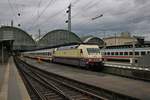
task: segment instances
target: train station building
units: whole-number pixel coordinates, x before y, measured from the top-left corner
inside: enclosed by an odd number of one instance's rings
[[[36,43],[35,42],[29,34],[23,30],[20,29],[15,27],[9,26],[4,26],[0,27],[0,62],[4,62],[6,61],[5,58],[6,60],[8,55],[9,57],[9,53],[10,55],[12,50],[15,51],[21,51],[30,50],[36,47]]]
[[[150,83],[146,82],[150,80],[149,68],[139,67],[127,65],[123,61],[123,65],[115,66],[105,62],[105,67],[100,65],[96,67],[104,67],[104,72],[101,73],[102,70],[96,71],[91,71],[80,69],[79,66],[74,66],[70,65],[70,66],[47,62],[40,62],[32,58],[26,56],[14,57],[9,57],[13,54],[12,51],[18,52],[21,51],[25,51],[39,49],[69,45],[76,43],[83,43],[96,44],[101,47],[105,45],[105,41],[107,44],[107,46],[120,45],[127,45],[133,43],[134,40],[137,43],[142,43],[144,38],[132,37],[128,34],[123,34],[119,37],[110,37],[103,40],[97,37],[92,36],[88,36],[80,38],[75,33],[60,29],[48,32],[47,34],[42,37],[39,41],[35,42],[29,34],[23,30],[15,27],[7,26],[2,26],[0,29],[0,100],[11,100],[9,99],[18,100],[24,100],[22,99],[30,100],[33,98],[38,100],[40,96],[44,99],[48,97],[60,99],[62,94],[56,95],[56,93],[63,93],[58,91],[60,88],[66,92],[74,95],[71,97],[78,97],[82,99],[89,97],[93,99],[97,98],[106,99],[111,99],[109,100],[116,99],[132,99],[149,100],[150,96],[149,93]],[[82,55],[78,57],[81,61],[102,61],[96,57],[92,60],[87,57],[80,59]],[[80,62],[71,60],[71,56],[68,60],[62,60],[70,63],[70,64],[74,63],[78,64]],[[150,57],[146,55],[144,59],[147,59]],[[84,51],[79,50],[79,55]],[[134,90],[136,91],[131,93],[128,92]],[[144,62],[142,57],[140,62]],[[134,79],[124,78],[124,77],[129,77]],[[139,81],[138,79],[143,80],[147,80],[145,81]],[[88,91],[93,89],[97,91]],[[124,76],[123,79],[119,76]],[[146,64],[149,64],[148,60]],[[110,75],[114,73],[116,75]],[[39,93],[41,95],[35,95]],[[34,91],[36,88],[37,92]],[[86,93],[90,93],[86,95]],[[72,68],[77,67],[79,68]],[[68,87],[70,88],[63,88]],[[63,96],[64,98],[64,91]],[[82,92],[85,91],[85,93]]]
[[[97,37],[90,35],[89,36],[81,37],[81,39],[83,42],[84,43],[95,44],[99,46],[99,47],[103,47],[104,45],[104,41],[98,37]]]
[[[103,39],[106,44],[106,46],[110,46],[123,45],[132,45],[134,41],[135,44],[143,44],[144,42],[144,37],[131,36],[131,34],[127,32],[122,32],[120,36],[116,36],[108,37]]]
[[[68,30],[59,29],[58,30],[54,30],[49,32],[40,39],[37,43],[38,43],[38,47],[42,48],[43,47],[49,47],[58,46],[70,44],[77,43],[82,43],[81,39],[74,33],[72,32],[66,31]]]

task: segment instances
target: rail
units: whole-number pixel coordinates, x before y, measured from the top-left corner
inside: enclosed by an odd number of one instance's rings
[[[46,89],[52,89],[57,92],[64,96],[63,100],[106,100],[106,98],[100,96],[84,90],[74,86],[66,83],[66,82],[59,79],[55,77],[51,76],[48,75],[50,74],[46,74],[41,71],[29,66],[28,65],[24,63],[19,61],[19,63],[17,62],[19,66],[20,71],[21,73],[23,72],[25,77],[29,82],[27,83],[31,83],[31,87],[35,89],[33,90],[36,90],[36,94],[38,94],[38,98],[39,96],[41,100],[47,100],[47,95],[46,94],[46,98],[44,93],[43,95],[43,91],[46,92],[51,91]],[[43,88],[43,86],[45,86],[48,88]],[[42,93],[39,91],[43,90],[42,92]],[[50,99],[48,99],[48,100],[52,100]],[[41,90],[39,89],[42,88]],[[58,95],[57,98],[59,97]],[[35,81],[37,82],[34,82]],[[32,85],[33,84],[35,85]]]
[[[81,82],[79,82],[75,80],[70,79],[56,74],[52,73],[39,69],[34,66],[32,66],[20,60],[20,62],[24,63],[30,70],[32,70],[33,73],[36,73],[36,75],[47,83],[49,83],[49,82],[54,85],[57,89],[58,90],[63,92],[69,99],[74,97],[78,97],[75,95],[78,90],[78,93],[77,94],[80,93],[82,94],[82,96],[80,95],[79,97],[85,97],[83,96],[90,98],[94,98],[94,100],[95,100],[95,98],[99,100],[100,99],[105,100],[103,99],[120,100],[137,100],[136,98],[129,96],[118,93],[117,93],[113,91],[108,90],[94,86],[89,85]],[[70,97],[68,93],[73,94],[73,97]],[[76,91],[76,92],[72,93],[72,90]]]

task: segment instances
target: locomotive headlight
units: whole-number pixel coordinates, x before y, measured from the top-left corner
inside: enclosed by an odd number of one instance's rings
[[[102,61],[102,58],[100,58],[99,61]]]
[[[93,60],[92,59],[88,59],[89,62]]]

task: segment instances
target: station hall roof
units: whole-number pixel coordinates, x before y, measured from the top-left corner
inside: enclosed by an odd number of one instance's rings
[[[45,47],[50,46],[48,47],[52,46],[56,46],[68,44],[75,43],[82,43],[81,39],[74,33],[67,30],[59,29],[58,30],[54,30],[49,32],[41,38],[38,42],[38,46],[43,47]]]
[[[14,41],[13,44],[13,50],[25,50],[34,48],[36,45],[35,41],[34,41],[30,35],[28,33],[21,29],[16,27],[7,26],[4,26],[0,27],[0,41],[4,41],[9,40],[7,41],[11,40]]]
[[[83,43],[96,44],[100,46],[103,46],[104,45],[104,41],[101,39],[97,37],[90,35],[89,36],[81,37],[81,39],[83,42]]]

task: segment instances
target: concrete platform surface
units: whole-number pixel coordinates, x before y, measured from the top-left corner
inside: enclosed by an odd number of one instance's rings
[[[15,65],[12,57],[8,60],[10,61],[6,64],[0,64],[0,100],[30,100],[30,98],[27,91],[21,78],[19,75],[18,71]]]
[[[44,70],[54,73],[70,78],[74,79],[78,81],[87,83],[91,85],[92,85],[106,89],[119,93],[130,96],[138,98],[141,100],[150,100],[150,83],[148,82],[141,81],[139,80],[135,80],[127,78],[111,75],[98,72],[95,72],[84,70],[79,69],[63,65],[56,64],[43,62],[39,63],[35,60],[27,58],[22,58],[23,60],[32,65]]]

